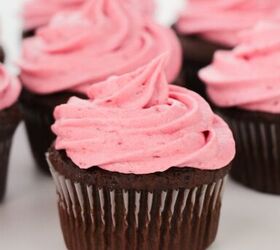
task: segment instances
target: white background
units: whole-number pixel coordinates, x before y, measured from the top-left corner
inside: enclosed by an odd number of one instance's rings
[[[11,157],[8,190],[4,203],[0,205],[0,250],[61,250],[65,249],[60,230],[56,207],[56,198],[54,186],[51,179],[41,174],[37,171],[31,156],[25,133],[23,124],[21,124],[15,136],[14,144]],[[261,194],[244,188],[229,180],[225,195],[220,227],[218,237],[211,250],[276,250],[280,249],[280,197]],[[9,58],[8,62],[11,72],[16,72],[16,68],[11,66],[17,57],[20,46],[20,19],[18,18],[22,0],[0,0],[0,11],[2,22],[2,36]],[[170,23],[174,18],[174,13],[180,7],[179,0],[158,0],[161,8],[158,14],[158,19],[165,24]]]

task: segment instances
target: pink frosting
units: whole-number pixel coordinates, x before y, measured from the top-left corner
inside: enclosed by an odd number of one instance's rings
[[[249,28],[251,28],[259,21],[265,18],[269,18],[273,15],[280,14],[275,12],[280,9],[280,0],[190,0],[188,5],[178,22],[177,27],[182,33],[191,34],[197,34],[211,41],[229,46],[236,46],[239,42],[239,33]]]
[[[121,4],[121,0],[97,0],[91,2],[80,11],[70,13],[62,13],[56,16],[48,26],[38,30],[36,37],[25,40],[23,46],[23,55],[20,64],[22,70],[21,77],[25,87],[36,93],[45,94],[67,90],[73,90],[84,93],[89,85],[96,82],[102,81],[113,75],[120,75],[131,71],[145,64],[162,53],[167,51],[171,52],[170,57],[166,65],[166,70],[168,81],[171,82],[175,80],[180,70],[181,64],[181,48],[178,40],[175,34],[171,29],[158,25],[150,19],[143,19],[137,12],[127,8],[126,5]]]
[[[74,97],[70,99],[68,103],[57,107],[54,114],[56,121],[52,128],[57,137],[55,146],[57,150],[65,150],[69,158],[81,169],[87,169],[94,166],[98,166],[106,170],[124,173],[145,174],[164,171],[173,166],[182,167],[192,167],[202,169],[218,169],[226,166],[233,158],[235,151],[235,146],[231,131],[223,120],[214,114],[208,104],[197,94],[184,88],[167,84],[164,71],[165,57],[159,57],[147,65],[131,73],[116,77],[111,77],[107,81],[92,85],[88,92],[89,100],[84,100]]]
[[[28,30],[29,29],[36,29],[49,23],[52,17],[57,13],[61,11],[69,11],[76,10],[82,7],[86,3],[91,0],[30,0],[25,3],[23,10],[24,28]],[[153,15],[155,9],[153,0],[122,0],[127,4],[143,13],[145,15],[149,16]]]
[[[150,15],[150,17],[154,15],[156,7],[155,4],[154,0],[123,0],[125,1],[129,4],[135,9],[140,11],[144,16],[149,17]]]
[[[21,90],[21,86],[18,80],[15,78],[10,77],[9,75],[2,64],[0,64],[0,110],[3,110],[10,107],[11,106],[16,102],[19,96]]]
[[[58,12],[63,11],[74,10],[81,7],[85,2],[90,1],[88,0],[30,0],[25,3],[25,4],[23,8],[23,12],[24,26],[25,29],[32,29],[40,27],[47,24],[54,15]]]
[[[232,51],[228,52],[224,51],[220,51],[216,53],[212,65],[205,68],[200,71],[200,77],[207,85],[208,89],[208,93],[210,97],[217,106],[228,107],[236,106],[244,109],[262,111],[273,113],[280,113],[280,27],[279,23],[267,22],[261,22],[253,29],[243,34],[243,42]]]

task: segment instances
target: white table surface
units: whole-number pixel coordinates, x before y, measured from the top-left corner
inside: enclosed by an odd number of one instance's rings
[[[21,124],[16,133],[11,157],[9,178],[7,194],[4,203],[0,205],[0,250],[63,250],[65,248],[60,230],[58,217],[56,209],[56,196],[54,187],[51,178],[45,176],[38,172],[32,159],[23,124]],[[261,194],[244,188],[229,180],[225,194],[220,226],[217,240],[210,250],[276,250],[280,249],[280,197]],[[0,0],[0,11],[3,29],[2,31],[3,41],[8,52],[9,59],[8,64],[12,72],[16,72],[16,68],[12,66],[11,62],[15,60],[18,54],[20,41],[19,39],[20,21],[17,16],[21,6],[22,0]],[[176,1],[166,0],[158,0],[161,4],[162,9],[158,14],[158,19],[164,23],[168,23],[174,19],[174,11],[178,9],[180,0]]]

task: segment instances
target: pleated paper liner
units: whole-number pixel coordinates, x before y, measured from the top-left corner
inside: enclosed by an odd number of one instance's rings
[[[131,174],[126,181],[126,175],[113,173],[112,179],[107,171],[94,169],[94,177],[91,181],[89,175],[83,174],[83,170],[75,170],[81,174],[76,176],[72,172],[61,174],[68,168],[54,165],[61,164],[60,160],[54,159],[52,154],[49,158],[51,172],[57,189],[58,197],[58,207],[63,234],[68,249],[73,250],[97,249],[134,250],[162,250],[166,249],[199,250],[206,249],[215,240],[219,222],[222,195],[225,179],[229,166],[215,174],[210,171],[193,170],[196,177],[190,178],[192,171],[188,170],[186,175],[183,170],[170,170],[165,173],[139,176],[133,181]],[[170,176],[173,179],[173,171],[180,171],[179,182],[168,185]],[[207,182],[193,186],[198,180]],[[69,168],[74,167],[69,164]],[[165,180],[165,175],[169,175]]]
[[[20,99],[21,109],[23,114],[28,137],[33,155],[39,169],[45,173],[49,173],[49,169],[48,165],[46,161],[45,154],[52,143],[55,139],[55,137],[51,130],[51,126],[54,122],[53,113],[54,109],[56,106],[67,102],[70,97],[75,94],[64,92],[66,93],[61,93],[43,96],[30,93],[24,89]]]
[[[232,165],[231,175],[233,179],[246,186],[255,190],[267,193],[276,194],[280,195],[280,114],[272,114],[260,112],[256,112],[237,109],[219,109],[219,111],[226,120],[233,131],[237,146],[237,152],[236,157]]]

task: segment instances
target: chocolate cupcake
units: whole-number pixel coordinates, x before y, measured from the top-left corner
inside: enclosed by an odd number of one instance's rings
[[[66,102],[69,94],[85,96],[89,85],[106,79],[111,76],[126,73],[143,65],[162,53],[170,51],[170,56],[166,66],[168,81],[173,83],[179,73],[181,64],[181,48],[176,36],[172,30],[161,26],[148,19],[144,20],[141,15],[124,5],[121,0],[112,1],[108,0],[91,1],[80,11],[57,15],[48,26],[39,30],[34,38],[26,39],[23,44],[23,52],[20,78],[25,89],[21,99],[21,104],[25,118],[28,134],[36,161],[43,169],[49,171],[44,155],[54,138],[49,125],[54,122],[52,114],[55,106]]]
[[[253,30],[246,32],[243,37],[243,42],[232,51],[230,52],[221,51],[216,53],[213,64],[206,68],[201,70],[200,75],[201,79],[207,84],[207,93],[214,104],[233,130],[237,145],[237,155],[233,164],[233,168],[231,174],[234,179],[248,187],[267,193],[280,194],[280,159],[278,155],[280,148],[279,144],[280,138],[280,94],[279,89],[280,85],[280,32],[279,23],[267,22],[262,22],[256,26]]]
[[[22,17],[23,15],[24,28],[22,36],[26,38],[34,36],[36,34],[36,30],[48,24],[52,18],[58,13],[64,11],[71,11],[80,9],[85,4],[89,1],[87,0],[28,0],[24,5],[23,12]],[[121,0],[136,10],[138,10],[146,16],[152,16],[154,12],[154,8],[155,8],[153,0],[147,0],[143,1],[135,0]]]
[[[0,39],[0,63],[3,63],[5,60],[5,56],[4,49],[3,49],[1,41],[3,39]]]
[[[269,17],[274,13],[276,9],[280,7],[280,2],[276,0],[270,1],[248,0],[235,0],[231,1],[223,0],[189,0],[187,5],[176,25],[175,29],[182,44],[184,60],[182,73],[182,77],[187,84],[186,87],[197,92],[206,98],[205,86],[198,77],[198,71],[202,68],[210,64],[213,58],[214,53],[218,50],[229,50],[234,48],[240,41],[240,33],[252,27],[260,20],[264,18]]]
[[[5,192],[8,168],[9,153],[11,148],[12,138],[15,130],[20,120],[20,115],[19,110],[17,104],[17,99],[20,93],[21,87],[18,81],[10,77],[2,65],[0,63],[0,202],[3,200]]]
[[[0,63],[3,63],[5,59],[5,55],[3,47],[0,45]]]
[[[52,128],[57,137],[55,144],[49,151],[48,156],[50,167],[57,189],[59,215],[66,245],[69,250],[76,249],[171,249],[204,250],[214,241],[217,232],[225,177],[229,170],[229,164],[233,157],[235,149],[232,134],[225,122],[211,111],[210,107],[199,95],[184,88],[167,84],[164,72],[165,57],[159,57],[147,65],[131,73],[93,85],[88,91],[89,101],[71,97],[68,103],[57,107],[55,111],[56,121]]]

